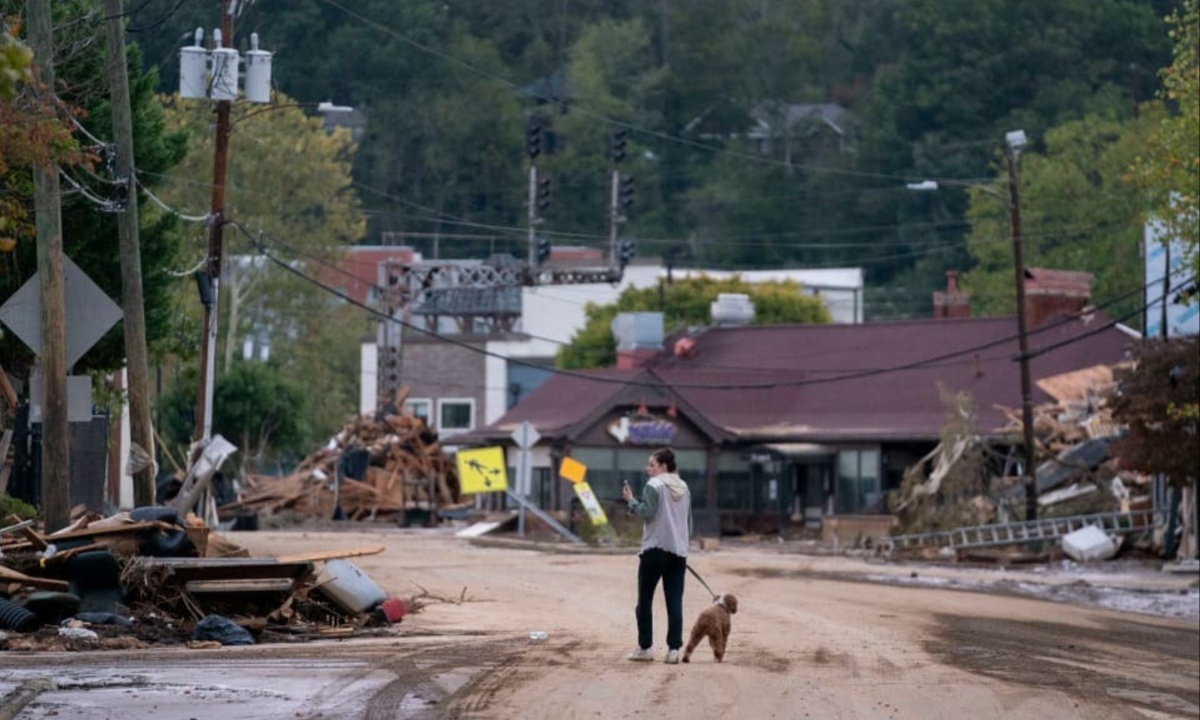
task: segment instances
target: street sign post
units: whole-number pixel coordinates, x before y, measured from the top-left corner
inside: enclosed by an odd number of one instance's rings
[[[542,438],[535,428],[530,422],[525,421],[513,432],[511,436],[519,449],[517,459],[517,494],[528,501],[531,492],[532,478],[531,454],[530,449]],[[522,503],[519,510],[518,525],[518,532],[520,537],[525,537],[525,504]]]
[[[122,318],[122,311],[91,278],[68,257],[63,256],[66,323],[66,366],[69,372],[76,362]],[[12,333],[40,357],[42,349],[40,283],[40,274],[36,273],[0,307],[0,321],[11,329]],[[90,421],[92,416],[91,378],[85,375],[67,377],[68,405],[68,421],[73,422]],[[35,390],[30,394],[31,421],[40,423],[43,403],[41,369],[35,371]]]

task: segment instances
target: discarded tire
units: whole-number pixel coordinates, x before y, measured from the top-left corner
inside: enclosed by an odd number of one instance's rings
[[[144,556],[163,557],[175,557],[193,554],[196,550],[187,535],[177,510],[173,507],[165,506],[144,506],[130,510],[130,519],[136,521],[157,521],[177,526],[177,530],[164,531],[156,529],[149,529],[139,534],[139,553]]]
[[[32,612],[5,599],[0,599],[0,628],[12,630],[23,633],[35,631],[40,627],[40,622]]]
[[[38,591],[29,595],[22,604],[23,608],[36,616],[41,624],[48,625],[58,624],[62,619],[71,617],[80,610],[81,602],[79,597],[68,592]]]

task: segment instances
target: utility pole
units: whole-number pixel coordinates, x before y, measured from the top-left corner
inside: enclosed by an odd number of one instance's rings
[[[1163,243],[1164,255],[1163,267],[1164,267],[1162,298],[1160,306],[1161,319],[1160,330],[1160,337],[1164,339],[1168,338],[1169,334],[1168,321],[1168,309],[1170,292],[1171,264],[1171,243],[1168,241]]]
[[[41,492],[44,526],[49,532],[63,527],[69,522],[69,464],[64,272],[61,209],[61,195],[57,165],[51,162],[45,165],[35,164],[33,171],[34,179],[38,271],[40,279],[41,325],[42,344],[40,360],[43,379],[41,468],[42,484]],[[37,72],[37,80],[48,104],[53,99],[55,81],[50,0],[27,0],[28,35]]]
[[[528,261],[531,277],[536,276],[537,260],[536,237],[536,227],[538,223],[538,207],[537,198],[538,178],[536,157],[541,153],[541,127],[536,123],[530,125],[527,129],[527,138],[526,151],[529,158],[528,186],[527,191]]]
[[[611,141],[610,154],[612,161],[610,197],[609,223],[610,235],[610,266],[614,273],[618,272],[619,263],[618,259],[619,255],[618,241],[619,227],[623,219],[620,210],[620,185],[621,179],[619,167],[620,163],[625,157],[628,131],[624,129],[618,129],[613,132]]]
[[[223,245],[223,229],[225,222],[225,189],[231,106],[232,100],[221,99],[217,101],[217,114],[209,241],[208,246],[206,271],[198,280],[209,285],[205,307],[201,354],[203,365],[197,399],[196,428],[195,439],[205,443],[212,435],[212,402],[215,377],[215,359],[217,336],[219,295]],[[221,0],[221,36],[214,40],[214,77],[225,77],[218,63],[237,62],[235,50],[232,57],[218,52],[223,48],[233,48],[233,31],[232,0]],[[232,75],[236,95],[237,70],[235,66]]]
[[[1019,198],[1018,156],[1025,143],[1025,134],[1020,131],[1009,132],[1006,139],[1009,146],[1007,154],[1010,196],[1009,201],[1010,223],[1014,255],[1014,269],[1016,286],[1022,404],[1022,414],[1025,454],[1023,478],[1026,498],[1026,521],[1032,521],[1038,518],[1038,493],[1036,473],[1036,453],[1032,406],[1032,395],[1028,348],[1026,294]]]
[[[107,16],[108,66],[114,139],[116,147],[116,172],[124,203],[117,215],[120,249],[124,326],[131,441],[142,449],[152,459],[156,455],[150,409],[142,275],[140,255],[138,198],[134,161],[133,136],[124,31],[123,0],[105,0],[105,11]],[[147,506],[155,504],[155,481],[152,463],[135,474],[133,486],[135,507]]]

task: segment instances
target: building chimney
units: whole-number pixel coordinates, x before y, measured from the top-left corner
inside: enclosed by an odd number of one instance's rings
[[[617,369],[629,369],[643,366],[663,350],[663,312],[631,312],[618,314],[612,321],[611,328],[617,344]]]
[[[933,296],[933,317],[937,319],[954,318],[965,318],[970,316],[970,294],[959,290],[957,286],[957,280],[958,272],[950,269],[947,273],[947,291],[934,291]]]
[[[1026,308],[1027,328],[1033,329],[1041,326],[1057,317],[1080,312],[1091,304],[1091,285],[1093,278],[1092,273],[1073,271],[1040,269],[1027,267],[1024,274],[1025,280]]]

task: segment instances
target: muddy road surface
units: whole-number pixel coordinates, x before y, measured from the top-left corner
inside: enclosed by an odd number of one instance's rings
[[[442,530],[372,532],[259,532],[230,536],[256,554],[283,554],[383,544],[386,552],[354,560],[390,593],[408,597],[422,592],[443,599],[406,618],[391,637],[215,650],[41,654],[7,653],[0,657],[0,717],[134,720],[138,718],[256,719],[509,718],[581,719],[650,718],[846,718],[978,720],[983,718],[1128,719],[1200,718],[1200,632],[1194,619],[1174,619],[998,594],[864,582],[830,572],[827,562],[757,546],[696,553],[691,561],[714,590],[735,592],[740,600],[725,663],[718,664],[703,645],[690,664],[632,663],[624,657],[634,647],[635,555],[554,552],[473,545]],[[685,631],[710,600],[706,591],[689,576],[685,600]],[[659,596],[655,616],[656,654],[665,657],[665,611]],[[530,632],[546,633],[546,640],[531,640]]]

